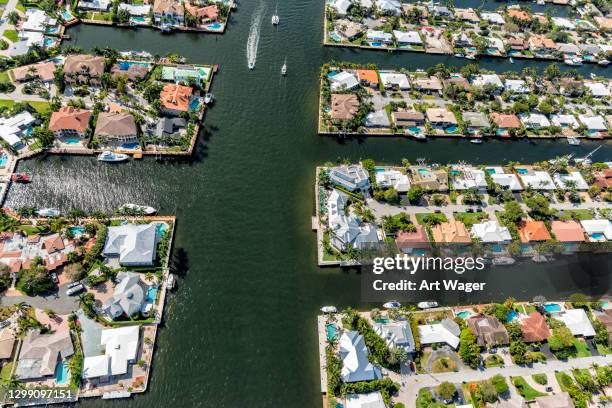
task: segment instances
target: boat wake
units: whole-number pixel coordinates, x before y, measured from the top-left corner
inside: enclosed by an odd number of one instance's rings
[[[260,3],[260,5],[256,11],[253,17],[248,38],[247,42],[246,51],[247,61],[249,69],[253,69],[255,66],[260,35],[260,27],[262,19],[264,12],[264,3]]]

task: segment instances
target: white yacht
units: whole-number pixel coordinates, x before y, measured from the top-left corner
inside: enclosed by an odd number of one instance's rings
[[[581,144],[580,140],[575,137],[567,137],[568,144],[573,146],[577,146]]]
[[[272,24],[274,25],[278,25],[280,21],[280,19],[278,15],[277,8],[276,8],[274,13],[271,19]]]
[[[493,257],[492,264],[495,265],[512,265],[517,261],[513,258],[509,257],[495,257],[494,259]]]
[[[463,58],[466,56],[462,53],[457,53],[453,55],[456,57],[459,58]]]
[[[45,208],[37,211],[37,214],[42,217],[56,217],[60,215],[60,211],[56,209],[52,208]]]
[[[512,65],[513,64],[515,63],[514,59],[511,57],[510,56],[509,61]]]
[[[253,70],[255,67],[255,63],[253,62],[248,62],[248,66],[249,70]]]
[[[397,309],[401,307],[401,304],[397,301],[390,301],[384,304],[383,303],[383,307],[387,309]]]
[[[483,140],[479,138],[474,138],[476,139],[472,139],[471,138],[470,143],[475,144],[482,144],[483,142]]]
[[[598,65],[603,66],[608,66],[611,62],[609,60],[605,59],[598,61]]]
[[[282,76],[286,76],[287,72],[287,69],[286,58],[283,65],[281,68],[281,74]]]
[[[211,93],[206,93],[204,97],[204,103],[207,104],[207,105],[212,103],[213,101],[214,103],[214,95]]]
[[[174,288],[175,284],[175,279],[174,275],[170,273],[166,281],[166,290],[171,290]]]
[[[119,153],[115,153],[111,151],[104,151],[98,155],[98,161],[108,162],[113,163],[122,162],[128,159],[130,157],[126,154]]]
[[[128,203],[129,204],[124,204],[123,206],[119,207],[118,212],[121,213],[141,213],[147,215],[151,215],[156,213],[157,211],[156,209],[152,207]]]
[[[565,64],[571,66],[582,66],[583,64],[581,59],[577,58],[568,58],[564,60],[564,62]]]
[[[428,309],[438,307],[438,303],[434,301],[428,301],[426,302],[419,302],[417,305],[418,308],[423,309]]]
[[[320,309],[322,313],[337,313],[337,310],[335,306],[325,306]]]

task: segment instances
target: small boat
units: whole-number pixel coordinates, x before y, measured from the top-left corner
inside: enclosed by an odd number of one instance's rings
[[[548,258],[542,255],[536,255],[531,258],[534,262],[539,263],[541,263],[548,262]]]
[[[598,65],[603,66],[608,66],[611,62],[609,60],[605,59],[598,61]]]
[[[461,53],[458,53],[454,54],[455,57],[460,58],[464,58],[465,56],[465,54]]]
[[[421,133],[417,133],[413,134],[413,136],[415,139],[423,141],[428,139],[427,138],[426,135]]]
[[[438,303],[434,301],[427,301],[425,302],[419,302],[417,305],[418,308],[423,309],[428,309],[438,307]]]
[[[13,173],[10,178],[12,182],[23,183],[28,183],[31,181],[31,177],[26,173]]]
[[[565,64],[571,66],[582,66],[583,64],[581,59],[575,58],[568,58],[564,60],[564,62]]]
[[[204,97],[204,103],[208,105],[214,102],[214,95],[211,93],[206,93]]]
[[[37,211],[37,214],[41,217],[45,217],[49,218],[52,217],[57,217],[60,215],[60,211],[56,209],[50,208],[45,208]]]
[[[173,274],[169,274],[167,279],[166,282],[166,290],[171,290],[174,288],[175,284],[175,278]]]
[[[476,59],[475,55],[471,54],[467,54],[465,57],[465,58],[470,60],[474,60]]]
[[[281,68],[281,74],[282,76],[286,76],[287,72],[287,70],[286,59],[282,67]]]
[[[98,155],[98,161],[100,161],[112,163],[122,162],[129,159],[129,157],[127,154],[117,153],[112,152],[107,150],[108,151],[104,151]]]
[[[514,59],[511,57],[510,56],[509,61],[512,65],[513,64],[515,63]]]
[[[329,314],[333,313],[337,313],[337,310],[335,306],[325,306],[320,309],[322,313],[329,313]]]
[[[151,215],[156,213],[158,211],[154,208],[149,206],[145,206],[134,204],[127,203],[122,206],[118,208],[118,213],[124,213],[133,214],[131,213],[140,214]]]
[[[477,139],[472,139],[471,138],[470,143],[475,144],[482,144],[483,142],[483,140],[479,138]]]
[[[255,67],[255,63],[251,62],[248,62],[248,66],[249,70],[253,70]]]
[[[274,14],[272,17],[271,21],[273,25],[278,25],[280,20],[278,15]]]
[[[517,261],[513,258],[509,257],[495,257],[497,258],[493,258],[492,263],[494,265],[502,265],[500,266],[507,265],[512,265]]]
[[[383,303],[383,307],[387,309],[397,309],[401,307],[401,304],[397,301],[390,301],[384,304]]]
[[[580,140],[574,137],[567,137],[568,144],[573,146],[577,146],[581,144]]]

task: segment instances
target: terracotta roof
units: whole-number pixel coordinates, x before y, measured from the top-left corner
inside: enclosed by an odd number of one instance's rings
[[[193,91],[191,87],[189,87],[177,84],[166,84],[160,94],[160,98],[163,106],[172,110],[187,112],[189,108],[189,104]]]
[[[575,221],[571,220],[569,221],[553,221],[551,224],[551,230],[557,240],[561,242],[581,242],[585,241],[585,237],[581,225]]]
[[[426,111],[427,120],[433,123],[449,123],[458,124],[454,114],[450,111],[444,108],[428,108]]]
[[[359,107],[359,101],[356,95],[350,94],[331,94],[331,110],[330,114],[331,118],[335,119],[346,120],[352,119]]]
[[[112,137],[131,136],[137,134],[137,127],[133,116],[129,113],[111,112],[100,112],[97,122],[95,133],[98,136]]]
[[[357,75],[359,80],[362,81],[366,82],[370,84],[377,84],[379,83],[378,76],[377,72],[374,70],[357,70]]]
[[[71,55],[67,56],[64,65],[64,74],[81,73],[84,71],[88,72],[90,76],[97,77],[101,76],[104,71],[104,57],[84,54],[80,54],[76,55]]]
[[[539,35],[534,35],[529,38],[529,41],[530,47],[535,48],[539,48],[556,49],[557,47],[556,43],[553,40],[543,36]]]
[[[50,254],[54,252],[60,251],[65,248],[63,240],[59,234],[54,234],[54,235],[48,238],[43,241],[43,249],[44,249]]]
[[[27,80],[31,78],[39,78],[43,81],[52,81],[54,78],[54,73],[56,68],[55,63],[48,61],[35,64],[27,65],[16,68],[12,70],[13,75],[17,81],[23,81]]]
[[[605,171],[596,173],[594,175],[594,184],[597,185],[603,189],[610,188],[612,188],[612,169],[606,169]]]
[[[455,220],[455,221],[441,223],[432,227],[432,234],[435,242],[440,243],[471,243],[470,235],[463,223]]]
[[[211,5],[203,7],[199,7],[186,2],[185,5],[185,10],[192,15],[200,19],[215,21],[218,19],[219,11],[217,5]]]
[[[454,85],[464,89],[465,90],[469,90],[470,85],[466,78],[462,77],[450,77],[452,78],[444,79],[443,81],[445,86],[447,86]]]
[[[67,255],[62,252],[58,253],[52,254],[44,258],[44,266],[47,271],[53,271],[63,265],[67,262]]]
[[[526,11],[518,9],[508,9],[507,13],[509,17],[524,21],[531,21],[531,17],[530,16]]]
[[[532,313],[527,317],[520,322],[522,333],[523,331],[523,338],[525,342],[539,342],[544,341],[550,337],[551,333],[547,325],[546,320],[541,314],[536,311]]]
[[[16,337],[13,333],[13,329],[9,327],[4,327],[0,332],[0,359],[7,359],[11,358]]]
[[[50,118],[49,127],[50,131],[73,130],[83,132],[88,128],[91,115],[90,111],[81,109],[77,109],[70,107],[63,107],[58,111],[53,113]]]
[[[600,29],[607,30],[612,30],[612,18],[608,18],[599,16],[595,16],[594,19]]]
[[[519,227],[518,230],[521,242],[526,243],[533,241],[546,241],[552,239],[543,221],[535,221],[529,220],[527,221],[523,221]]]
[[[34,234],[27,237],[27,243],[29,244],[38,243],[40,240],[40,235],[36,234]]]
[[[511,128],[521,128],[521,123],[519,119],[516,115],[510,114],[502,114],[494,112],[490,115],[492,121],[500,128],[504,129]]]
[[[430,248],[429,240],[424,227],[420,225],[416,225],[416,232],[402,232],[398,233],[395,240],[398,248],[406,248],[404,249],[413,248],[422,248],[420,249]]]

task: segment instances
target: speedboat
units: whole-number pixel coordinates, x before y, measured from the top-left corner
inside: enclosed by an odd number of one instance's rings
[[[214,102],[214,95],[211,93],[206,93],[203,100],[205,104],[212,104],[210,103]]]
[[[475,144],[482,144],[483,142],[483,140],[479,138],[475,139],[471,139],[470,142],[470,143]]]
[[[590,78],[592,79],[596,79],[597,77],[597,75],[595,73],[591,72],[590,74]]]
[[[287,70],[286,59],[282,67],[281,68],[281,74],[282,76],[286,76],[287,72]]]
[[[37,211],[37,214],[42,217],[46,217],[48,218],[53,217],[57,217],[60,215],[60,211],[56,209],[50,208],[45,208]]]
[[[457,53],[453,55],[456,57],[459,58],[463,58],[466,56],[462,53]]]
[[[166,282],[166,290],[171,290],[174,288],[175,284],[175,278],[173,274],[169,274],[167,279]]]
[[[539,263],[549,262],[548,261],[548,260],[545,256],[541,255],[536,255],[531,258],[534,262]]]
[[[31,180],[30,176],[26,173],[12,173],[10,179],[12,180],[10,181],[21,183],[29,183]]]
[[[511,56],[509,59],[509,62],[512,64],[514,64],[514,60]]]
[[[418,308],[423,309],[428,309],[438,307],[438,303],[434,301],[427,301],[425,302],[419,302],[417,305]]]
[[[390,301],[384,304],[383,303],[383,307],[387,309],[397,309],[401,307],[401,304],[397,301]]]
[[[470,60],[474,60],[476,59],[475,55],[471,54],[467,54],[466,56],[465,54],[465,58]]]
[[[577,146],[580,145],[580,140],[574,137],[567,137],[568,144],[573,146]]]
[[[512,265],[517,261],[513,258],[509,257],[495,257],[497,258],[493,258],[492,263],[494,265]]]
[[[325,306],[320,309],[322,313],[337,313],[337,310],[335,306]]]
[[[119,207],[118,212],[121,213],[134,213],[138,214],[141,213],[147,215],[151,215],[156,213],[158,211],[154,208],[149,206],[145,206],[134,204],[129,203],[127,204],[122,205],[124,206]]]
[[[568,58],[564,60],[564,62],[565,64],[571,66],[579,66],[583,65],[582,60],[577,58]]]
[[[112,163],[122,162],[130,158],[127,154],[120,153],[116,153],[106,150],[108,151],[104,151],[98,155],[98,161],[100,161]]]
[[[610,61],[606,59],[605,59],[598,61],[598,65],[603,66],[604,66],[604,67],[609,65],[610,63]]]
[[[421,133],[417,133],[413,134],[413,137],[418,140],[427,140],[427,138],[425,134]]]
[[[248,66],[249,70],[253,70],[255,67],[255,63],[251,62],[248,62]]]
[[[279,16],[276,14],[275,13],[272,17],[271,21],[273,25],[278,25],[280,20]]]

